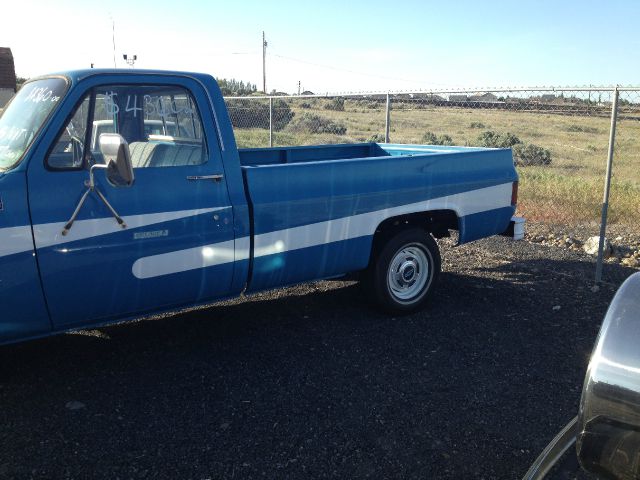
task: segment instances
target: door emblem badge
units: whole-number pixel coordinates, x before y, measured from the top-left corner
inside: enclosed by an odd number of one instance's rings
[[[144,239],[148,239],[162,237],[167,237],[169,234],[169,230],[165,229],[166,230],[148,231],[136,232],[132,235],[134,240]]]

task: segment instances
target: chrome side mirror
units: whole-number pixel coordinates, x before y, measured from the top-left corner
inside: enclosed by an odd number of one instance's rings
[[[607,478],[625,479],[640,478],[640,273],[635,273],[624,282],[617,292],[607,312],[591,357],[584,383],[578,418],[578,432],[576,445],[579,462],[584,469]]]
[[[132,185],[134,181],[134,174],[130,154],[128,143],[120,134],[114,133],[104,133],[99,136],[99,144],[107,169],[106,175],[108,180],[115,186],[123,186],[128,187]]]

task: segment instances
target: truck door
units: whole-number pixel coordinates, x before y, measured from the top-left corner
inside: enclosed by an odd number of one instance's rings
[[[198,82],[187,78],[154,76],[152,81],[143,75],[121,77],[115,76],[85,80],[86,87],[73,89],[59,116],[58,129],[42,142],[28,170],[29,197],[37,259],[54,329],[61,329],[209,301],[228,294],[234,269],[233,211],[228,194],[214,119],[206,93]],[[86,183],[91,165],[103,163],[99,142],[102,133],[118,133],[127,141],[135,176],[133,185],[125,188],[110,184],[104,169],[95,169],[96,191],[90,191],[68,231],[64,228],[87,189]],[[108,205],[124,220],[124,227],[118,223]]]

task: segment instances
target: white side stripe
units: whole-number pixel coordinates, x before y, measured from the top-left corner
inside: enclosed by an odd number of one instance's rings
[[[256,235],[254,245],[254,258],[311,247],[328,243],[372,235],[379,224],[386,219],[394,216],[430,210],[450,209],[455,211],[459,217],[499,208],[510,206],[512,187],[511,182],[500,185],[461,193],[415,203],[317,223]],[[248,259],[250,251],[250,237],[246,236],[235,239],[235,256],[233,240],[215,244],[140,258],[133,265],[132,272],[137,278],[144,279],[242,260]]]
[[[65,222],[57,222],[35,225],[34,232],[36,247],[41,248],[108,234],[123,231],[112,217],[76,221],[66,237],[61,234]],[[0,257],[32,250],[33,246],[30,225],[16,227],[0,228]],[[129,229],[142,227],[193,216],[232,208],[226,207],[209,208],[127,216],[123,218]]]
[[[139,259],[135,261],[132,267],[132,272],[135,277],[139,279],[143,279],[155,277],[218,265],[234,261],[234,241],[231,240],[210,245],[202,246],[145,257]]]
[[[108,234],[123,231],[113,217],[76,221],[66,237],[61,234],[65,222],[56,222],[34,226],[34,232],[36,247],[41,248]],[[231,208],[231,207],[212,208],[176,211],[148,214],[134,215],[123,217],[128,229],[132,229],[175,220]]]
[[[367,213],[256,235],[254,245],[254,258],[365,236],[373,235],[378,225],[387,218],[422,211],[448,209],[455,211],[459,217],[499,208],[510,206],[512,183],[499,185]],[[133,263],[132,272],[136,278],[144,279],[248,259],[250,255],[250,238],[246,236],[233,240],[140,258]],[[67,236],[61,236],[62,223],[39,224],[34,227],[36,246],[41,248],[116,232],[121,230],[112,217],[77,221]],[[30,226],[19,226],[0,229],[0,257],[32,250]],[[123,218],[130,228],[136,228],[226,209],[232,207],[223,207],[128,216]]]
[[[33,250],[33,241],[30,226],[9,227],[0,229],[0,257],[4,256]]]
[[[484,188],[415,203],[317,223],[305,225],[288,229],[256,235],[254,243],[254,256],[258,257],[271,254],[311,247],[327,243],[373,235],[378,225],[387,218],[421,211],[449,209],[455,211],[459,217],[503,207],[510,206],[512,187],[512,183],[507,183],[496,186]]]
[[[247,237],[242,237],[236,238],[235,249],[235,261],[248,260],[250,257],[250,236],[245,236]]]

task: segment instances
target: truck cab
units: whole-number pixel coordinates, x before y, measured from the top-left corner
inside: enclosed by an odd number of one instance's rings
[[[16,135],[12,142],[2,141],[4,174],[0,174],[0,190],[4,207],[2,229],[7,228],[6,217],[13,216],[11,242],[1,247],[0,296],[2,304],[24,313],[12,323],[0,322],[0,337],[32,335],[181,305],[197,303],[239,293],[244,282],[233,284],[234,269],[242,270],[241,262],[235,263],[235,229],[242,229],[243,194],[237,198],[238,212],[234,212],[224,171],[221,131],[209,102],[209,91],[217,88],[210,78],[172,74],[126,75],[116,71],[97,75],[94,71],[35,80],[25,85],[9,106],[7,113],[33,111],[33,124],[4,133],[3,139]],[[108,130],[116,131],[127,140],[135,173],[135,189],[107,185],[99,190],[123,219],[127,228],[119,228],[113,217],[106,215],[98,197],[89,196],[70,230],[64,236],[62,227],[69,219],[86,189],[87,169],[104,162],[96,139]],[[206,245],[216,244],[216,258],[206,258]],[[109,182],[104,175],[98,181]],[[201,268],[204,262],[212,268]]]

